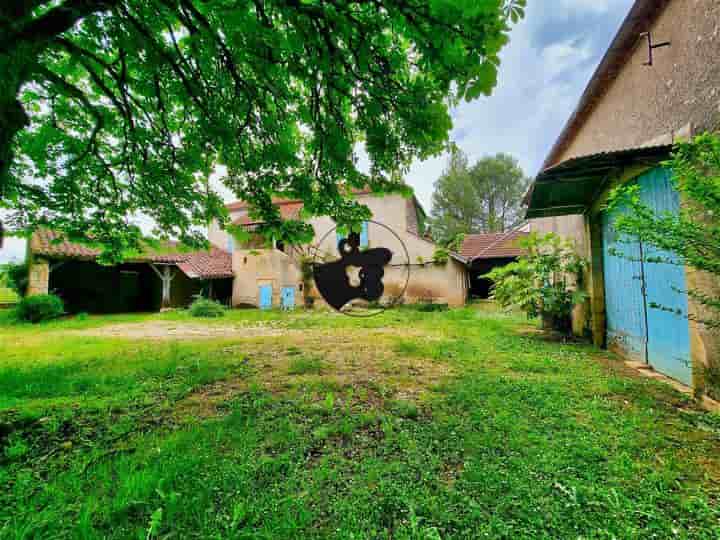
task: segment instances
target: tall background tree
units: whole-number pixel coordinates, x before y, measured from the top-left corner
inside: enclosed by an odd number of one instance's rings
[[[225,185],[253,205],[268,234],[291,241],[306,239],[311,232],[301,221],[282,221],[270,198],[275,194],[301,198],[308,213],[328,215],[344,223],[368,217],[368,210],[347,198],[350,188],[369,186],[376,191],[405,190],[399,178],[414,158],[434,155],[445,149],[451,124],[448,106],[491,92],[496,83],[500,49],[507,43],[510,24],[524,15],[525,0],[380,0],[367,3],[355,0],[4,0],[0,5],[0,207],[12,210],[11,229],[29,230],[41,225],[59,229],[75,239],[99,241],[112,259],[138,244],[141,234],[132,217],[142,214],[151,217],[161,231],[189,242],[202,241],[201,227],[213,218],[226,219],[223,203],[207,179],[218,164],[226,166]],[[357,169],[355,147],[363,139],[372,165],[368,174]]]
[[[484,157],[471,166],[466,156],[461,150],[454,148],[449,159],[446,169],[436,182],[432,200],[432,207],[430,223],[433,235],[439,242],[448,243],[461,234],[502,232],[519,223],[521,216],[521,199],[529,181],[525,176],[516,159],[506,154]]]

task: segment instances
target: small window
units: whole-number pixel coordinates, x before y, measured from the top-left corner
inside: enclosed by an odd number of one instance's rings
[[[234,251],[234,239],[232,235],[228,235],[227,242],[227,250],[231,255]]]

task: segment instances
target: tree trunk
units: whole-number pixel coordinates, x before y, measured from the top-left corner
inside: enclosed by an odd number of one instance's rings
[[[10,190],[10,168],[13,157],[13,142],[16,135],[29,124],[29,119],[18,98],[19,91],[29,71],[28,66],[31,57],[29,53],[23,54],[18,48],[8,52],[0,52],[0,71],[3,75],[0,79],[0,201],[8,197]]]

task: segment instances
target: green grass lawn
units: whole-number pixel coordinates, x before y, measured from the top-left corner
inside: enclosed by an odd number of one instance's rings
[[[12,304],[18,301],[17,296],[13,290],[6,287],[4,287],[0,283],[0,305],[5,304]]]
[[[0,538],[277,538],[408,539],[491,538],[720,538],[720,417],[698,411],[687,398],[658,382],[633,376],[619,361],[587,345],[548,340],[518,317],[471,309],[426,313],[402,308],[365,321],[328,313],[234,311],[222,320],[193,320],[183,313],[66,319],[38,326],[16,325],[0,315]]]

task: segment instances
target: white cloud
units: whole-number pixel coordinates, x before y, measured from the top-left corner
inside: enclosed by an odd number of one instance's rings
[[[557,7],[552,7],[560,13],[585,12],[591,12],[597,14],[607,13],[611,7],[611,0],[560,0]]]
[[[516,157],[527,175],[534,176],[575,106],[592,73],[633,0],[562,0],[561,6],[554,6],[549,10],[538,2],[530,3],[526,19],[512,30],[510,43],[503,52],[498,85],[492,96],[459,106],[453,113],[454,127],[452,136],[458,146],[466,152],[472,161],[489,154],[505,152]],[[441,173],[447,158],[443,156],[422,162],[416,162],[407,176],[408,182],[414,187],[419,199],[429,212],[434,182]],[[598,14],[606,13],[603,26],[586,27],[557,22],[584,14],[588,20],[596,20]]]
[[[4,264],[10,262],[21,262],[25,259],[25,255],[27,240],[23,238],[6,237],[2,248],[0,248],[0,264]]]
[[[576,38],[565,41],[551,44],[543,49],[542,54],[542,58],[546,73],[546,78],[552,79],[570,70],[577,68],[591,58],[593,54],[588,43],[579,42]]]

